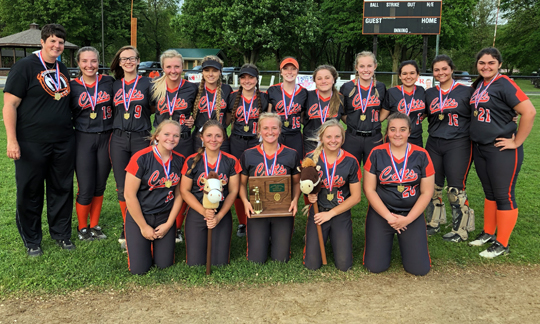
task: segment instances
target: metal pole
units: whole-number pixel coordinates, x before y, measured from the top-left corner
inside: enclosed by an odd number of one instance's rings
[[[376,58],[377,55],[377,49],[378,41],[378,37],[379,36],[375,35],[373,37],[373,53]]]
[[[103,0],[101,0],[101,7],[102,25],[102,53],[103,59],[102,64],[105,65],[105,55],[104,38],[104,13],[103,4]]]
[[[500,0],[498,0],[497,10],[496,21],[494,35],[493,43],[493,47],[495,47],[495,43],[497,30],[498,20],[500,4]]]
[[[436,36],[436,55],[434,56],[438,56],[439,54],[439,44],[440,36],[438,33]]]

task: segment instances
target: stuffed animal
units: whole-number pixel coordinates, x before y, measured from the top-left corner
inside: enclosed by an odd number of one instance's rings
[[[201,182],[204,186],[203,193],[204,191],[203,202],[203,207],[207,209],[215,209],[219,207],[219,204],[222,198],[223,186],[227,183],[223,180],[220,180],[218,174],[212,170],[208,175],[208,179],[202,177]]]
[[[320,192],[322,184],[321,179],[319,176],[319,171],[321,170],[321,166],[315,164],[315,162],[311,158],[307,158],[302,162],[302,166],[297,168],[300,172],[300,188],[303,194],[317,194]]]

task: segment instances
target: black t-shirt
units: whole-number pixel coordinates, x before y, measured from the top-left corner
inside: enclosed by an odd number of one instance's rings
[[[228,109],[233,115],[234,121],[232,127],[231,134],[243,136],[256,136],[257,132],[257,125],[260,114],[267,111],[268,105],[268,95],[264,92],[260,92],[262,107],[259,107],[259,100],[256,94],[248,101],[242,95],[238,102],[237,108],[234,106],[236,98],[239,94],[237,90],[229,96]],[[250,110],[247,124],[246,123],[243,109],[245,104],[246,113]],[[234,115],[236,109],[236,117]],[[251,104],[251,110],[249,109]]]
[[[192,130],[185,125],[185,120],[189,118],[193,110],[193,106],[198,90],[196,84],[182,80],[182,84],[177,95],[177,88],[172,89],[168,87],[165,95],[167,96],[171,105],[174,105],[173,110],[172,119],[179,122],[181,126],[181,132],[189,132]],[[167,98],[165,96],[156,102],[156,112],[154,122],[154,127],[157,127],[162,121],[170,118],[171,116],[169,111]],[[176,95],[176,103],[172,103]]]
[[[421,138],[423,133],[422,126],[422,116],[425,112],[425,91],[423,87],[419,86],[415,86],[415,90],[410,93],[406,92],[404,97],[402,91],[402,86],[397,86],[387,90],[383,108],[393,113],[398,111],[402,113],[407,114],[408,107],[411,107],[408,114],[411,120],[412,126],[410,138]],[[413,93],[414,91],[414,99],[413,97]],[[410,105],[412,100],[412,106]]]
[[[45,69],[37,55],[31,55],[15,63],[11,69],[5,85],[4,91],[22,99],[17,110],[17,121],[16,126],[17,140],[22,141],[42,143],[49,143],[65,141],[73,135],[73,128],[69,97],[71,89],[68,71],[64,64],[58,62],[60,77],[60,87],[59,92],[61,96],[61,100],[55,100],[56,89],[54,84],[57,84],[56,67],[50,70]]]
[[[247,150],[242,155],[240,161],[242,171],[240,172],[244,175],[251,176],[266,176],[266,169],[264,163],[263,150],[259,144],[257,146]],[[294,175],[299,173],[297,168],[300,164],[299,157],[296,151],[284,145],[281,145],[277,152],[277,157],[275,166],[272,175]],[[266,156],[268,168],[272,168],[275,155]]]
[[[137,83],[135,92],[132,94],[127,112],[124,106],[123,95],[123,79],[115,81],[113,85],[114,100],[113,119],[113,128],[131,132],[139,132],[150,131],[152,127],[150,120],[151,112],[151,108],[154,104],[151,100],[151,79],[147,77],[142,77],[138,76],[139,80]],[[127,103],[132,92],[137,78],[125,83],[125,98]]]
[[[70,99],[74,125],[76,130],[84,132],[94,133],[107,131],[112,129],[113,124],[112,113],[112,88],[114,80],[111,76],[98,75],[98,84],[97,103],[95,103],[95,108],[93,111],[91,101],[96,102],[95,95],[95,90],[96,82],[90,84],[86,84],[86,89],[81,79],[75,79],[70,82],[71,88],[71,99]]]
[[[281,117],[282,123],[282,134],[293,134],[301,132],[301,114],[304,109],[307,97],[307,90],[301,86],[298,85],[293,97],[293,95],[286,92],[287,91],[282,91],[282,83],[269,87],[267,91],[269,102],[272,106],[272,112],[276,112]],[[283,100],[285,99],[286,103],[285,103],[288,112],[285,118],[285,112]],[[291,106],[291,99],[293,99],[293,104]],[[282,97],[284,93],[285,97]]]
[[[341,87],[340,92],[344,97],[344,115],[347,115],[346,123],[348,128],[350,128],[356,131],[369,131],[376,130],[381,128],[381,124],[379,116],[383,101],[386,95],[386,87],[383,82],[378,82],[371,88],[371,92],[369,94],[369,87],[360,87],[361,91],[362,101],[366,112],[362,112],[362,106],[360,102],[360,95],[358,92],[358,87],[355,81],[349,81]]]
[[[331,101],[331,97],[327,98],[318,97],[317,90],[311,90],[313,91],[308,91],[308,95],[307,99],[303,118],[304,126],[303,131],[304,139],[309,139],[317,137],[317,133],[320,127],[323,123],[321,117],[321,111],[325,112],[324,111]],[[325,122],[326,120],[335,119],[340,120],[343,113],[343,104],[340,104],[337,112],[330,117],[330,110],[332,110],[327,108]],[[340,93],[339,96],[343,103],[343,97]]]
[[[211,90],[205,87],[205,91],[201,94],[200,100],[198,104],[198,112],[195,120],[194,127],[195,128],[194,133],[198,133],[205,123],[210,119],[208,115],[209,110],[208,109],[207,100],[212,103],[214,102],[214,97],[216,94],[216,90]],[[233,91],[230,85],[226,84],[221,84],[221,101],[219,121],[220,121],[224,128],[227,128],[226,121],[224,117],[228,110],[227,106],[229,97]],[[211,115],[211,119],[216,119],[216,109],[213,109]]]
[[[469,137],[469,130],[471,119],[471,112],[469,102],[473,91],[471,87],[456,83],[452,89],[442,93],[442,100],[444,103],[443,111],[440,110],[439,86],[431,88],[426,91],[426,111],[429,124],[428,129],[429,135],[436,138],[449,139],[455,139]]]
[[[141,180],[140,186],[137,195],[143,215],[160,213],[170,211],[173,205],[175,187],[180,183],[181,177],[181,171],[185,160],[184,156],[172,150],[169,160],[165,165],[170,163],[169,176],[167,179],[161,159],[154,151],[153,145],[137,152],[131,159],[125,170],[136,177]],[[167,180],[171,181],[171,185],[169,188],[165,185]]]

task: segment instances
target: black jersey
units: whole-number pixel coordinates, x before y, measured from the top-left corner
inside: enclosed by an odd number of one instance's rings
[[[241,169],[238,160],[233,156],[225,152],[221,151],[221,159],[219,163],[218,169],[216,172],[216,166],[217,162],[208,166],[208,172],[215,171],[218,175],[220,180],[223,180],[227,183],[223,186],[222,199],[220,203],[220,207],[229,193],[228,186],[229,178],[240,173]],[[186,177],[192,179],[193,181],[191,192],[201,203],[202,201],[204,193],[204,184],[201,183],[201,179],[207,177],[204,163],[204,157],[202,156],[189,175],[187,172],[192,166],[195,157],[198,154],[196,153],[189,156],[182,170],[182,174]]]
[[[17,109],[16,133],[18,141],[22,141],[42,143],[49,143],[63,141],[73,136],[72,118],[68,98],[70,93],[69,74],[64,64],[58,62],[60,80],[57,79],[56,68],[45,69],[37,55],[31,55],[16,62],[11,69],[5,85],[4,91],[22,99]],[[55,100],[56,91],[60,94],[60,100]],[[59,90],[57,88],[59,82]]]
[[[517,114],[514,108],[519,103],[528,99],[521,89],[509,77],[500,74],[486,90],[487,83],[481,83],[474,92],[470,100],[470,104],[472,117],[470,132],[471,139],[475,142],[482,144],[486,144],[493,143],[499,137],[511,138],[512,135],[517,131],[517,124],[512,120]],[[478,103],[478,107],[475,107],[477,98],[480,92],[482,95]]]
[[[264,153],[260,145],[247,150],[242,155],[240,161],[242,174],[248,176],[267,176],[265,164],[263,155]],[[281,145],[277,151],[277,159],[271,175],[294,175],[299,173],[297,167],[300,166],[300,162],[299,157],[296,151],[284,145]],[[275,155],[266,155],[266,160],[267,166],[271,169],[274,161]]]
[[[114,101],[113,116],[113,128],[131,132],[139,132],[150,131],[152,127],[150,120],[151,112],[151,108],[154,104],[151,100],[151,78],[138,76],[137,78],[125,83],[125,98],[127,103],[132,92],[131,100],[127,112],[125,108],[123,97],[123,79],[115,81],[113,85]],[[135,91],[133,93],[133,87],[137,83]]]
[[[346,122],[348,130],[350,128],[356,131],[369,131],[376,130],[381,128],[381,124],[379,116],[383,101],[386,95],[386,87],[383,82],[378,82],[373,86],[372,86],[370,91],[369,87],[360,87],[361,91],[361,96],[358,91],[358,86],[355,81],[349,81],[341,87],[340,92],[344,97],[344,115],[348,115]],[[366,112],[362,112],[362,105],[363,105]],[[360,102],[360,96],[362,99],[362,104]]]
[[[233,114],[234,121],[232,127],[231,134],[243,136],[255,136],[257,133],[257,126],[260,113],[266,112],[268,107],[268,95],[264,92],[260,92],[262,107],[259,107],[259,101],[257,95],[254,95],[250,100],[246,100],[242,95],[236,108],[234,104],[239,93],[236,91],[231,94],[229,98],[228,107],[229,111]],[[244,115],[244,104],[245,106],[246,115],[250,111],[247,124]],[[234,117],[235,111],[236,109],[236,114]],[[249,109],[251,105],[251,110]]]
[[[180,122],[181,127],[181,132],[189,132],[192,130],[185,125],[185,120],[189,118],[192,113],[194,103],[198,90],[196,84],[182,80],[178,93],[176,88],[172,89],[167,87],[166,96],[156,102],[156,113],[154,121],[154,127],[157,127],[163,120],[170,119]],[[171,116],[169,109],[169,103],[173,111]],[[176,100],[173,104],[173,102],[176,96]]]
[[[167,179],[164,167],[159,156],[154,151],[155,146],[151,146],[141,150],[134,154],[125,170],[136,177],[141,180],[140,186],[137,195],[141,208],[143,214],[153,214],[165,212],[171,210],[173,204],[175,188],[180,182],[182,168],[185,158],[179,153],[172,151],[169,160],[165,163],[166,167],[170,162],[169,175]],[[170,181],[170,187],[167,187],[167,181]]]
[[[306,103],[308,91],[298,84],[293,99],[293,95],[288,93],[282,89],[282,83],[269,87],[267,91],[269,103],[272,104],[272,112],[276,112],[281,117],[282,123],[282,128],[281,132],[284,134],[290,134],[299,133],[301,130],[301,114],[304,109]],[[287,107],[287,114],[285,111],[285,106]],[[293,100],[293,104],[291,106],[291,99]],[[284,104],[283,100],[285,100],[285,104]]]
[[[388,209],[394,212],[408,212],[415,204],[420,194],[420,183],[422,178],[429,177],[435,173],[432,162],[426,150],[413,144],[409,144],[409,149],[406,169],[403,175],[403,183],[404,189],[402,192],[398,191],[399,181],[399,177],[394,168],[390,156],[390,144],[386,143],[378,146],[372,150],[364,167],[365,170],[377,176],[377,187],[376,191],[379,196]],[[401,173],[406,158],[396,160],[396,167]]]
[[[348,198],[351,196],[350,188],[349,184],[358,183],[362,176],[360,166],[356,158],[346,151],[342,149],[340,155],[336,161],[328,166],[329,176],[326,172],[325,164],[321,153],[317,163],[322,168],[319,171],[319,176],[322,180],[324,182],[318,195],[318,205],[327,209],[331,209],[343,203]],[[332,175],[332,169],[335,163],[335,172],[332,183],[332,189],[330,192],[330,183],[328,179]],[[306,157],[313,158],[313,153],[311,153]]]
[[[448,91],[442,91],[442,102],[445,104],[441,111],[440,102],[440,86],[429,88],[426,92],[426,103],[427,107],[426,111],[429,124],[428,128],[429,136],[445,139],[455,139],[469,137],[469,130],[471,119],[471,112],[469,103],[473,90],[472,88],[459,83],[457,83]]]
[[[96,100],[96,82],[89,84],[85,84],[79,79],[72,80],[70,83],[71,87],[71,93],[70,102],[75,129],[82,132],[95,133],[103,132],[111,130],[113,126],[112,111],[113,102],[112,99],[114,79],[110,76],[104,75],[97,75],[97,81],[98,87]]]
[[[419,86],[415,86],[415,90],[411,93],[405,92],[405,99],[402,92],[402,86],[397,86],[389,89],[386,93],[386,97],[383,103],[383,108],[393,113],[398,111],[407,115],[407,108],[410,107],[408,115],[410,117],[412,126],[410,138],[421,138],[423,133],[422,126],[422,116],[425,112],[425,91],[423,87]],[[412,100],[412,106],[410,105]],[[414,92],[414,99],[413,97],[413,93]]]
[[[309,139],[313,138],[317,138],[317,134],[318,130],[323,123],[321,117],[321,111],[325,112],[324,111],[329,104],[331,97],[327,98],[323,98],[319,96],[317,90],[308,91],[308,96],[306,102],[306,106],[303,119],[304,124],[303,133],[305,138]],[[325,116],[325,120],[335,119],[340,120],[343,113],[343,104],[340,104],[337,112],[330,117],[330,109],[327,109]],[[342,103],[343,101],[343,97],[340,93],[339,96]]]
[[[198,132],[209,119],[208,112],[207,98],[209,102],[214,103],[214,97],[217,89],[215,90],[211,90],[205,87],[205,91],[201,94],[200,99],[198,106],[198,112],[194,124],[195,132]],[[230,85],[226,84],[221,84],[221,101],[219,121],[225,129],[227,127],[225,118],[224,117],[228,110],[227,107],[228,101],[230,96],[233,91]],[[216,111],[217,110],[213,109],[211,115],[211,119],[216,119]]]

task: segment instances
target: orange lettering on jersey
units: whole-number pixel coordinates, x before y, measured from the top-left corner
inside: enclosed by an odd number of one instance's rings
[[[155,189],[161,188],[165,188],[165,182],[168,180],[164,177],[160,177],[160,172],[159,170],[155,170],[150,177],[148,181],[149,191],[153,191]],[[170,178],[172,178],[172,185],[174,186],[178,185],[179,181],[180,181],[180,177],[177,173],[171,172],[170,174]]]
[[[123,93],[122,89],[120,89],[115,93],[114,100],[114,105],[117,106],[120,104],[123,104],[123,98],[122,93]],[[139,90],[137,89],[133,95],[131,101],[131,102],[143,100],[145,97],[143,93]],[[129,97],[133,89],[130,89],[126,95],[126,97]]]
[[[391,166],[387,166],[381,173],[379,177],[381,184],[390,183],[398,183],[399,181],[397,174],[393,173],[393,167]],[[406,169],[404,175],[403,180],[404,184],[405,182],[409,182],[416,181],[418,178],[418,174],[411,169]]]
[[[368,98],[363,98],[362,104],[363,103],[365,107],[367,101],[367,107],[371,107],[378,106],[380,105],[380,101],[378,97],[374,95],[373,95],[369,97],[369,101]],[[357,93],[353,99],[352,106],[353,104],[354,110],[358,110],[361,109],[360,98],[360,94]]]

